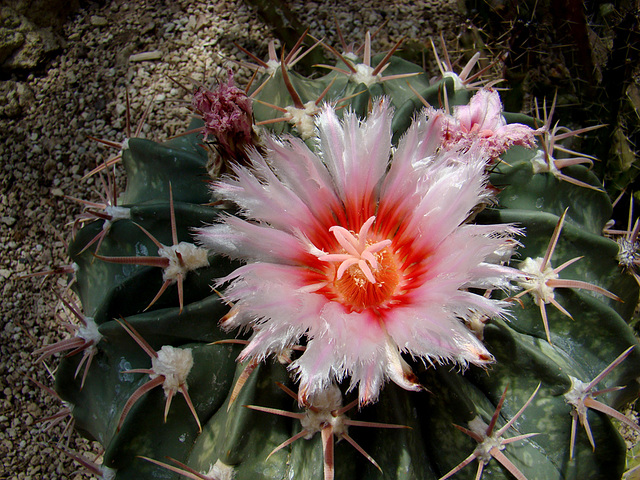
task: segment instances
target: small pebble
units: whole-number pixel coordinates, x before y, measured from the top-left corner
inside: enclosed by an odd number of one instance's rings
[[[90,24],[93,26],[99,26],[97,27],[107,26],[109,23],[106,17],[96,15],[92,15],[90,18]]]
[[[163,56],[162,52],[158,50],[144,52],[135,54],[129,56],[129,62],[139,62],[153,60],[160,60]]]

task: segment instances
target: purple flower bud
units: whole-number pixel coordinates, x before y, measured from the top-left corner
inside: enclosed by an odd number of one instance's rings
[[[224,157],[241,162],[247,157],[244,151],[246,146],[253,144],[253,124],[252,101],[243,90],[234,86],[233,73],[229,69],[227,83],[220,83],[216,89],[212,91],[199,87],[193,95],[192,106],[201,116],[205,123],[203,130],[205,142],[212,136],[218,141],[219,153]]]

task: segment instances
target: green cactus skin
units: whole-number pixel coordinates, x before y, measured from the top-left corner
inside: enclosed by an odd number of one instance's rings
[[[547,308],[552,344],[547,342],[538,305],[527,295],[513,305],[511,321],[488,320],[483,333],[485,342],[497,361],[486,371],[472,366],[462,373],[446,367],[413,367],[428,392],[411,393],[387,384],[377,404],[346,414],[360,420],[405,425],[412,429],[351,428],[350,435],[378,462],[383,474],[344,441],[335,446],[336,479],[438,479],[473,452],[477,443],[452,425],[467,427],[476,416],[488,423],[505,388],[506,397],[497,426],[502,426],[522,407],[539,384],[540,390],[515,425],[518,432],[539,434],[506,446],[502,453],[530,480],[620,479],[624,467],[625,445],[608,416],[590,410],[587,416],[597,447],[593,450],[582,427],[578,427],[574,458],[569,458],[572,412],[563,395],[572,387],[569,375],[588,383],[623,351],[637,342],[628,324],[638,299],[638,285],[632,276],[623,272],[616,261],[617,244],[600,234],[613,209],[606,194],[561,181],[550,174],[534,174],[531,161],[536,151],[514,146],[491,174],[491,184],[500,189],[498,206],[480,212],[478,223],[514,223],[526,229],[514,266],[528,257],[543,257],[559,217],[568,206],[567,220],[552,260],[553,266],[580,255],[585,257],[562,272],[561,277],[586,281],[603,287],[623,299],[621,303],[584,290],[556,289],[556,298],[573,316],[572,320],[552,307]],[[103,229],[101,220],[83,227],[70,247],[71,259],[79,266],[75,288],[86,314],[94,317],[103,336],[83,387],[75,374],[79,356],[64,357],[57,374],[56,389],[72,406],[77,429],[105,446],[104,465],[116,470],[116,480],[182,478],[179,474],[137,457],[144,456],[164,462],[168,456],[206,473],[217,460],[233,467],[236,480],[323,478],[323,459],[320,434],[309,440],[298,440],[267,458],[274,448],[301,430],[297,420],[244,408],[248,404],[298,412],[298,406],[275,383],[280,382],[296,390],[283,364],[270,360],[256,367],[235,402],[229,407],[231,389],[246,366],[236,364],[239,345],[212,343],[234,337],[221,331],[217,324],[229,309],[209,286],[238,266],[220,256],[209,255],[210,266],[187,273],[183,312],[179,312],[177,287],[171,285],[153,306],[145,311],[164,281],[158,268],[99,261],[85,245]],[[178,240],[191,242],[191,229],[216,220],[224,208],[207,205],[207,151],[200,146],[202,136],[191,134],[162,144],[131,138],[122,156],[129,183],[119,203],[131,209],[131,218],[114,221],[100,248],[100,256],[156,256],[157,248],[138,226],[143,227],[164,245],[171,245],[169,194],[173,193]],[[194,364],[186,382],[202,426],[200,433],[183,397],[176,395],[164,423],[165,397],[158,387],[138,400],[117,432],[122,410],[132,393],[150,377],[141,373],[121,373],[130,369],[149,368],[149,357],[118,323],[125,318],[156,351],[164,345],[192,349]],[[348,101],[349,108],[365,116],[369,99],[386,94],[397,108],[393,126],[396,141],[422,104],[402,79],[370,85],[356,84],[337,71],[311,80],[288,70],[289,81],[304,103],[316,99],[330,85],[326,100],[335,101],[363,91]],[[616,408],[637,397],[640,353],[637,348],[599,384],[598,388],[628,386],[597,398]],[[430,85],[423,74],[408,79],[421,96],[438,109],[447,91],[449,105],[465,104],[470,98],[469,91],[455,89],[451,79]],[[254,98],[284,108],[292,102],[279,68]],[[392,56],[385,76],[420,71],[417,66]],[[483,479],[514,478],[494,459],[484,467]],[[601,182],[583,166],[574,166],[569,175],[598,187]],[[255,122],[277,118],[279,112],[254,102]],[[476,461],[456,474],[457,479],[475,478]],[[283,122],[270,126],[275,133],[300,133]],[[534,124],[531,118],[507,114],[507,120]],[[372,66],[383,59],[374,55]]]

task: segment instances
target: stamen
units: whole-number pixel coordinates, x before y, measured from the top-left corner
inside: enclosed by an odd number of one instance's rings
[[[341,279],[345,271],[350,267],[355,264],[360,262],[355,258],[351,257],[349,257],[342,262],[339,267],[336,275],[337,279]]]
[[[400,269],[393,249],[386,249],[392,244],[392,240],[388,239],[377,241],[370,235],[372,226],[377,218],[372,215],[360,228],[358,233],[352,232],[341,226],[332,226],[329,230],[334,236],[342,251],[338,253],[325,253],[326,249],[316,248],[316,255],[319,260],[325,262],[332,262],[338,264],[336,269],[331,268],[327,270],[327,281],[321,288],[327,287],[326,293],[332,298],[337,300],[349,308],[358,311],[368,307],[377,307],[382,306],[393,297],[401,280]],[[335,245],[328,249],[336,249]]]
[[[357,239],[348,231],[344,228],[339,226],[333,226],[328,230],[333,233],[336,239],[345,250],[352,255],[359,256],[360,254],[357,247],[358,243]]]
[[[357,236],[341,226],[332,226],[329,230],[347,253],[341,254],[333,254],[323,255],[318,257],[321,261],[334,262],[341,262],[336,273],[336,278],[339,280],[350,267],[357,264],[365,278],[371,283],[376,284],[376,279],[373,272],[377,270],[379,266],[375,254],[390,245],[393,242],[389,239],[384,240],[367,245],[367,238],[371,227],[375,220],[376,216],[371,216],[362,226]]]

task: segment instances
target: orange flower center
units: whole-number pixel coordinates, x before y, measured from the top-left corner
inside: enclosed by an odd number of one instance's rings
[[[336,226],[329,228],[342,248],[339,253],[318,256],[320,260],[337,264],[337,269],[331,269],[333,277],[329,285],[329,292],[334,299],[356,311],[361,311],[367,308],[382,306],[386,302],[392,298],[400,282],[399,266],[394,253],[390,247],[392,242],[388,239],[377,241],[369,238],[369,229],[375,220],[375,216],[371,216],[357,234],[350,232],[342,227]]]
[[[333,289],[339,301],[357,311],[361,311],[367,308],[381,306],[393,296],[400,281],[400,274],[393,253],[386,248],[375,255],[379,266],[373,272],[376,281],[372,283],[368,280],[358,265],[351,265],[340,279],[335,279],[333,283]]]

